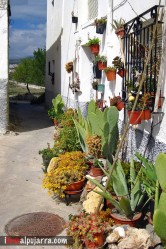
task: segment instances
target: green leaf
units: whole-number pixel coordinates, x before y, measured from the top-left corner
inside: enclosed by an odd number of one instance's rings
[[[129,199],[125,197],[122,197],[119,202],[120,208],[124,211],[126,216],[129,217],[132,215],[132,209],[131,208]]]

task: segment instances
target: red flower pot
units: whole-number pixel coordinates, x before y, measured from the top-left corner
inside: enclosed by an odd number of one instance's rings
[[[93,44],[95,45],[91,45],[90,48],[92,53],[96,55],[99,53],[99,44]]]
[[[78,191],[82,189],[83,189],[85,183],[85,179],[83,179],[83,180],[69,184],[64,192],[67,191]]]
[[[114,71],[110,71],[106,72],[106,76],[108,81],[111,81],[116,80],[116,70]]]
[[[107,62],[103,62],[99,61],[98,64],[98,69],[100,70],[104,70],[107,66]]]
[[[98,233],[94,235],[93,241],[90,241],[85,238],[84,241],[85,245],[87,249],[96,249],[103,246],[104,242],[103,235],[103,233]]]
[[[95,177],[99,176],[103,176],[103,170],[102,172],[101,168],[97,168],[93,166],[91,166],[91,168],[90,175]]]
[[[130,123],[130,124],[137,125],[135,124],[140,124],[141,122],[141,112],[139,111],[134,111],[131,118]],[[128,115],[130,118],[131,112],[131,111],[128,111]]]
[[[122,77],[123,79],[126,74],[126,70],[124,69],[120,69],[122,70],[118,70],[117,74],[121,77]]]
[[[149,109],[145,110],[143,110],[141,116],[141,120],[147,120],[151,119],[151,113]]]
[[[138,223],[142,217],[142,213],[140,212],[136,214],[135,214],[133,218],[132,219],[128,219],[127,217],[120,215],[117,213],[112,213],[110,214],[112,219],[114,220],[115,224],[124,224],[128,225],[132,227],[136,227]]]
[[[124,28],[119,28],[121,29],[117,29],[115,32],[115,33],[118,37],[123,38],[125,33],[125,32]]]
[[[124,102],[122,101],[120,102],[116,105],[116,106],[119,111],[121,111],[124,107]]]

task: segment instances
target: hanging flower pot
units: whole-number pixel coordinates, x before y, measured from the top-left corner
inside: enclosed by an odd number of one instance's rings
[[[125,102],[122,101],[118,102],[116,106],[119,111],[121,111],[124,107],[124,103]]]
[[[142,112],[141,116],[141,120],[147,120],[151,119],[151,113],[149,109],[141,111]]]
[[[100,92],[104,92],[105,86],[104,84],[98,84],[98,86],[97,90]]]
[[[94,78],[99,79],[101,79],[102,73],[102,71],[98,69],[98,68],[97,64],[94,64],[93,68]]]
[[[105,30],[106,26],[106,24],[104,23],[96,23],[96,33],[101,34],[103,34]]]
[[[124,78],[126,74],[126,69],[121,69],[120,70],[119,69],[117,73],[120,77]]]
[[[135,124],[140,124],[141,122],[141,112],[139,111],[134,111],[131,118],[130,123],[130,124],[137,125]],[[130,119],[131,111],[128,111],[128,115]]]
[[[107,62],[104,62],[98,61],[98,69],[100,70],[104,70],[107,66]]]
[[[104,70],[106,74],[107,80],[110,81],[116,80],[116,69],[112,67],[106,67]]]
[[[99,44],[92,44],[94,45],[90,45],[91,52],[96,55],[99,53]]]
[[[118,37],[123,38],[125,33],[125,32],[124,28],[119,28],[121,29],[117,29],[115,32],[115,33]]]
[[[74,16],[72,16],[72,23],[78,23],[78,17]]]

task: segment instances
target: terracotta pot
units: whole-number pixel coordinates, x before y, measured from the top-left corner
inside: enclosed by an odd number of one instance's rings
[[[119,28],[121,29],[117,29],[115,32],[115,33],[118,37],[123,38],[125,33],[125,32],[124,28]]]
[[[121,111],[124,107],[124,102],[122,101],[120,102],[116,105],[116,106],[119,111]]]
[[[93,166],[91,166],[90,176],[91,175],[95,177],[99,176],[103,176],[103,170],[102,172],[101,168],[97,168]]]
[[[96,55],[99,53],[99,44],[93,44],[95,45],[91,45],[90,48],[92,53]]]
[[[112,71],[110,71],[106,72],[106,76],[108,81],[111,81],[116,80],[116,70]]]
[[[85,179],[83,179],[83,180],[69,184],[65,191],[63,192],[68,191],[78,191],[82,189],[83,189],[85,183]]]
[[[54,119],[53,117],[53,122],[55,126],[58,126],[58,122],[55,117]]]
[[[133,218],[131,219],[126,218],[125,216],[120,215],[117,213],[112,213],[110,214],[112,219],[114,220],[115,224],[124,224],[128,225],[132,227],[136,227],[142,216],[142,213],[140,212],[136,214],[135,214]]]
[[[98,64],[98,69],[100,70],[104,70],[107,66],[107,62],[103,62],[99,61]]]
[[[141,120],[147,120],[151,119],[151,113],[149,109],[145,110],[143,110],[141,116]]]
[[[121,77],[122,77],[123,79],[126,74],[126,70],[124,69],[120,69],[122,70],[118,70],[117,74]]]
[[[140,124],[141,122],[141,112],[139,111],[134,111],[132,115],[132,117],[130,121],[130,124],[137,125],[135,124]],[[131,111],[128,111],[128,115],[130,118],[131,112]]]
[[[85,238],[84,241],[85,245],[87,249],[96,249],[103,246],[104,242],[103,235],[103,233],[97,233],[96,235],[95,233],[93,240],[94,238],[94,241],[90,241]]]

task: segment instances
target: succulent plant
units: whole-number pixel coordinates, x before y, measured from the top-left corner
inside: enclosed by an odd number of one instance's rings
[[[109,97],[110,102],[110,106],[115,106],[120,102],[122,101],[121,96],[115,96],[112,98]]]
[[[67,63],[66,63],[65,67],[67,72],[70,73],[73,71],[73,62],[72,61]]]
[[[92,156],[97,157],[97,158],[101,156],[101,150],[102,146],[101,141],[101,137],[97,135],[92,135],[88,137],[87,137],[86,141],[88,148],[88,153]]]

